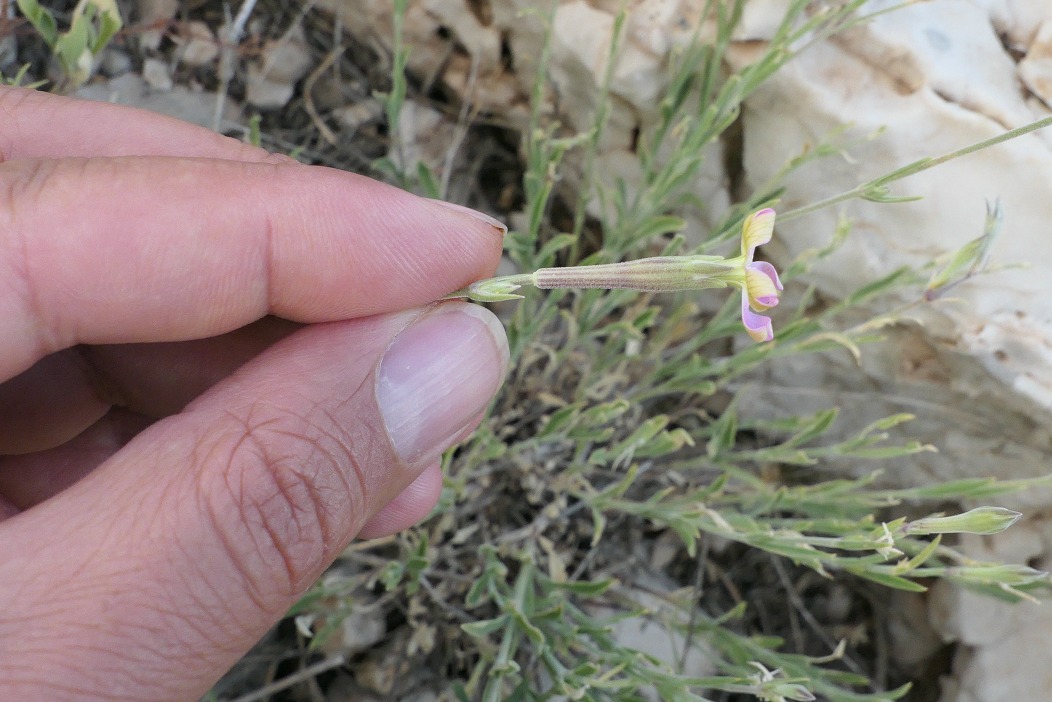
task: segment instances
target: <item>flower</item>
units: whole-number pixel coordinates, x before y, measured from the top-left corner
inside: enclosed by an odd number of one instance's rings
[[[776,306],[779,301],[779,294],[783,289],[776,270],[770,263],[753,260],[756,248],[769,242],[772,238],[775,216],[775,211],[770,208],[765,208],[749,216],[743,223],[741,246],[741,255],[744,272],[743,280],[737,284],[742,288],[742,320],[748,334],[756,341],[769,341],[774,338],[773,326],[770,318],[758,313]]]
[[[447,295],[445,299],[464,297],[481,302],[492,302],[522,298],[516,291],[524,285],[531,285],[540,289],[575,288],[625,289],[646,292],[670,292],[736,286],[742,290],[742,320],[748,334],[756,341],[770,341],[774,336],[771,319],[759,313],[777,305],[783,288],[775,269],[770,263],[754,260],[755,250],[772,239],[775,216],[774,209],[764,208],[747,217],[743,224],[740,255],[733,258],[709,255],[661,256],[614,263],[537,269],[534,273],[512,275],[478,281],[467,287]]]

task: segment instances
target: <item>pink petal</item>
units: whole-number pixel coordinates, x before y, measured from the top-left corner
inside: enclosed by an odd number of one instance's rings
[[[762,311],[778,304],[781,285],[774,267],[764,261],[746,265],[745,276],[745,289],[751,306],[754,310]]]
[[[755,313],[750,309],[748,298],[744,293],[742,299],[742,318],[743,324],[747,332],[752,339],[758,342],[769,341],[774,338],[773,325],[771,319],[765,316]]]
[[[780,281],[777,271],[773,265],[764,261],[760,261],[747,264],[747,268],[758,270],[768,276],[773,282],[776,288],[780,291],[784,289]]]

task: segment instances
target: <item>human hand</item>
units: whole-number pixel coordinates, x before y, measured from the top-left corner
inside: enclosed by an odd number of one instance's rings
[[[300,164],[161,116],[15,89],[1,89],[0,99],[0,566],[0,699],[195,700],[275,622],[356,534],[373,537],[402,529],[426,515],[438,498],[440,453],[472,431],[503,376],[508,357],[503,328],[487,310],[457,302],[422,307],[450,291],[492,273],[500,256],[502,231],[492,222],[348,173]]]

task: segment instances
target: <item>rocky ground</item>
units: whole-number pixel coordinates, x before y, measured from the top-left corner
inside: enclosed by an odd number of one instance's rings
[[[31,28],[12,18],[0,33],[0,69],[8,76],[29,62],[29,79],[51,80],[46,87],[97,100],[112,100],[166,113],[243,139],[257,133],[263,147],[317,164],[388,178],[381,159],[389,158],[405,171],[425,162],[438,176],[438,194],[515,223],[522,201],[520,135],[528,109],[531,59],[539,50],[536,36],[515,31],[520,2],[413,2],[407,20],[411,79],[405,112],[393,141],[379,93],[390,89],[392,52],[388,2],[266,0],[235,6],[212,0],[135,0],[121,5],[127,25],[99,59],[97,73],[82,86],[66,85]],[[962,609],[985,606],[943,591],[933,609],[950,609],[932,621],[932,604],[919,596],[895,594],[851,580],[826,581],[756,552],[708,543],[705,577],[714,612],[744,600],[752,605],[745,629],[785,637],[792,650],[821,656],[842,639],[850,644],[844,667],[865,673],[886,688],[913,678],[912,702],[995,702],[1023,698],[1041,682],[1020,671],[1006,688],[992,664],[1010,653],[986,629],[958,616]],[[445,693],[442,676],[457,669],[459,652],[434,649],[447,620],[409,604],[389,602],[377,591],[322,649],[310,649],[304,635],[314,620],[290,618],[276,629],[215,690],[220,699],[330,700],[377,699],[431,700]],[[961,8],[939,1],[949,15],[926,16],[924,21],[944,27],[948,49],[966,51],[969,33],[989,39],[977,22],[1004,28],[1002,48],[1029,87],[1025,101],[963,87],[955,73],[932,57],[932,38],[896,43],[906,33],[879,27],[867,46],[892,46],[903,59],[891,81],[891,94],[951,95],[955,107],[940,103],[931,109],[960,127],[961,139],[1016,123],[1045,103],[1052,18],[1021,2],[1011,26],[991,13],[938,24]],[[715,163],[726,169],[706,174],[697,186],[714,205],[730,201],[767,174],[754,146],[773,139],[771,124],[792,106],[794,125],[815,124],[817,113],[832,128],[830,94],[838,83],[813,65],[809,74],[794,73],[759,99],[743,125],[749,146],[729,141]],[[633,141],[652,96],[650,85],[682,24],[700,3],[643,2],[634,10],[633,41],[617,87],[610,135],[601,166],[610,173],[631,177]],[[977,332],[963,343],[950,330],[936,342],[909,337],[867,370],[880,383],[900,383],[903,370],[938,386],[941,407],[954,406],[955,378],[999,378],[984,358],[1006,363],[989,345],[1004,339]],[[559,27],[553,75],[558,100],[544,107],[572,124],[586,114],[598,82],[594,40],[613,25],[610,3],[571,2]],[[993,411],[1020,436],[1009,450],[980,433],[983,455],[995,460],[1003,450],[1023,476],[1038,473],[1049,453],[1045,433],[1018,429],[1019,408],[1041,405],[1047,363],[1039,358],[1011,390],[995,390],[1007,413]],[[653,575],[634,579],[640,600],[693,584],[702,569],[665,535],[645,534],[612,540],[632,566]],[[644,620],[627,620],[618,634],[665,658],[684,643],[667,629]],[[865,127],[901,120],[920,120],[917,103],[847,102],[859,114],[879,110]],[[875,275],[882,252],[864,244],[851,275]],[[832,43],[822,65],[845,65],[865,36],[852,45]],[[386,556],[382,544],[374,550],[354,546],[343,569]],[[1015,549],[1024,559],[1045,553],[1044,531],[1036,527],[1029,542]],[[754,11],[741,51],[764,36],[763,11]],[[1006,347],[1010,365],[1029,353],[1030,336]],[[406,652],[425,651],[429,669],[405,669]],[[789,195],[803,200],[824,194],[804,181]],[[831,295],[843,292],[844,275],[819,281]],[[815,94],[811,113],[785,95]],[[944,478],[952,459],[924,469]],[[1002,319],[1009,311],[978,306],[982,314]],[[929,213],[917,220],[894,222],[900,229],[938,217]],[[922,155],[915,140],[895,153]],[[889,65],[882,59],[862,56],[862,66]],[[994,159],[989,167],[1007,173],[1012,164]],[[1052,159],[1045,154],[1035,170],[1048,173]],[[964,437],[955,453],[975,457]],[[1022,286],[1032,292],[1043,284],[1032,276]],[[977,121],[975,114],[998,117],[1000,124]],[[1043,644],[1037,635],[1028,637],[1032,653]],[[848,373],[822,369],[840,383]],[[753,3],[774,13],[778,3]],[[692,225],[701,232],[707,224],[703,216]],[[69,11],[73,2],[48,5]],[[987,84],[1005,88],[996,75]],[[846,83],[868,84],[848,75]],[[929,420],[946,423],[937,412]]]

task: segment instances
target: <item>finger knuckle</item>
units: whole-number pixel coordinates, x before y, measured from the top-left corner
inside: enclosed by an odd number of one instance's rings
[[[46,160],[29,160],[1,165],[0,170],[0,258],[5,286],[10,288],[10,299],[19,300],[24,329],[33,330],[39,338],[35,340],[36,346],[48,352],[62,347],[60,325],[47,317],[41,298],[39,269],[42,263],[39,248],[30,232],[34,225],[30,220],[31,214],[40,204],[42,199],[58,178],[58,169],[54,162]]]
[[[317,407],[302,415],[284,408],[256,405],[248,415],[235,423],[221,443],[226,445],[225,468],[220,474],[221,485],[208,489],[207,509],[235,566],[240,569],[250,589],[258,593],[275,591],[283,597],[294,596],[309,585],[352,533],[354,515],[359,514],[367,498],[353,446],[346,431],[327,412]]]
[[[38,101],[40,97],[37,91],[4,86],[0,90],[0,115],[7,124],[17,124],[19,113],[24,106],[34,101]],[[13,151],[13,143],[18,130],[11,130],[10,132],[0,133],[0,161],[7,161]]]

